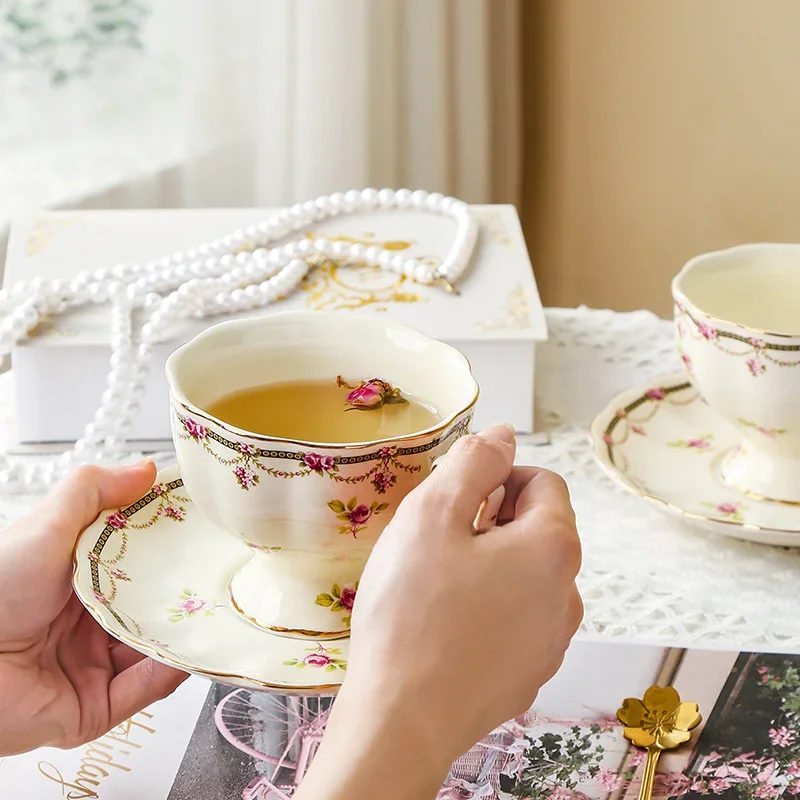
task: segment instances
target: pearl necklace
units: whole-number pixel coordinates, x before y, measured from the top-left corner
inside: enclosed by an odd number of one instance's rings
[[[121,265],[79,274],[70,281],[33,279],[0,292],[0,358],[9,353],[42,319],[88,303],[110,305],[111,317],[111,357],[106,389],[94,417],[72,449],[54,459],[22,464],[0,454],[0,490],[41,491],[55,483],[72,465],[84,463],[101,464],[120,460],[124,455],[123,447],[139,409],[155,342],[160,341],[170,324],[188,317],[200,318],[262,308],[292,293],[312,268],[331,258],[346,264],[363,263],[405,276],[422,284],[439,285],[452,292],[465,270],[478,236],[478,225],[462,200],[419,190],[368,189],[331,194],[284,209],[255,226],[245,227],[217,240],[143,264]],[[342,214],[393,208],[417,209],[449,216],[457,223],[457,237],[439,268],[380,248],[320,238],[297,240],[268,250],[266,246],[314,223]],[[134,337],[132,313],[142,307],[146,316],[138,336]]]

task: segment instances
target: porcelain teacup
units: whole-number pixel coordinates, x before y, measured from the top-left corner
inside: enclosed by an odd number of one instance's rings
[[[691,380],[708,405],[740,431],[741,444],[722,455],[718,467],[721,480],[755,499],[800,504],[800,244],[750,244],[701,255],[689,261],[672,283],[679,350]]]
[[[348,635],[350,615],[363,566],[376,540],[392,518],[401,500],[430,473],[432,463],[469,429],[479,390],[467,360],[458,350],[391,321],[363,316],[320,312],[285,312],[213,325],[171,355],[167,362],[173,437],[184,487],[199,510],[215,523],[248,542],[251,555],[230,578],[230,599],[234,609],[257,626],[280,634],[321,639]],[[365,381],[376,377],[432,405],[441,419],[427,429],[388,439],[340,444],[263,436],[234,427],[207,411],[222,396],[259,385],[300,380],[336,380],[338,374]]]

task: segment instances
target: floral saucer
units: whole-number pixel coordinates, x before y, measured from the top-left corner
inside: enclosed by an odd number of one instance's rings
[[[185,492],[177,465],[159,472],[156,483],[146,495],[126,508],[106,511],[80,535],[75,549],[73,582],[77,596],[102,627],[114,637],[161,662],[216,681],[250,689],[306,694],[334,694],[346,672],[349,640],[319,641],[286,638],[260,630],[244,619],[231,605],[228,589],[230,578],[251,556],[246,542],[214,525],[197,511]],[[332,599],[332,603],[352,603],[350,596]]]
[[[800,546],[800,507],[756,499],[740,492],[721,481],[719,466],[724,456],[740,444],[740,433],[711,410],[681,372],[624,393],[615,398],[593,422],[591,432],[594,454],[602,466],[629,490],[659,505],[669,512],[687,518],[715,531],[732,537],[773,545]]]

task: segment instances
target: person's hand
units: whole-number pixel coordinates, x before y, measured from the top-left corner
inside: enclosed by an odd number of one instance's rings
[[[298,799],[372,797],[433,798],[452,761],[495,727],[529,709],[541,686],[554,675],[582,618],[583,607],[574,582],[580,566],[580,546],[566,485],[560,477],[541,469],[513,466],[515,441],[512,430],[497,425],[480,434],[464,437],[456,443],[427,480],[404,500],[372,553],[359,587],[352,620],[352,635],[347,677],[334,706],[322,747],[298,794]],[[480,533],[474,532],[473,523],[483,500],[489,498]]]
[[[148,463],[132,467],[108,469],[81,467],[64,480],[35,512],[0,533],[0,757],[46,745],[69,748],[91,741],[153,702],[171,693],[188,675],[155,662],[111,638],[99,627],[74,595],[71,588],[72,552],[77,536],[104,509],[132,503],[149,489],[155,478],[155,465]]]

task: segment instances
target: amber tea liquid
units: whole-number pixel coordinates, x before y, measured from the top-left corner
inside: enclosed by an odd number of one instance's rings
[[[407,402],[384,404],[377,408],[355,409],[346,403],[351,388],[337,385],[337,380],[294,381],[256,386],[228,394],[208,406],[207,411],[221,421],[233,426],[259,435],[334,444],[370,441],[412,434],[427,429],[441,420],[441,416],[429,405],[403,392],[402,396]]]

